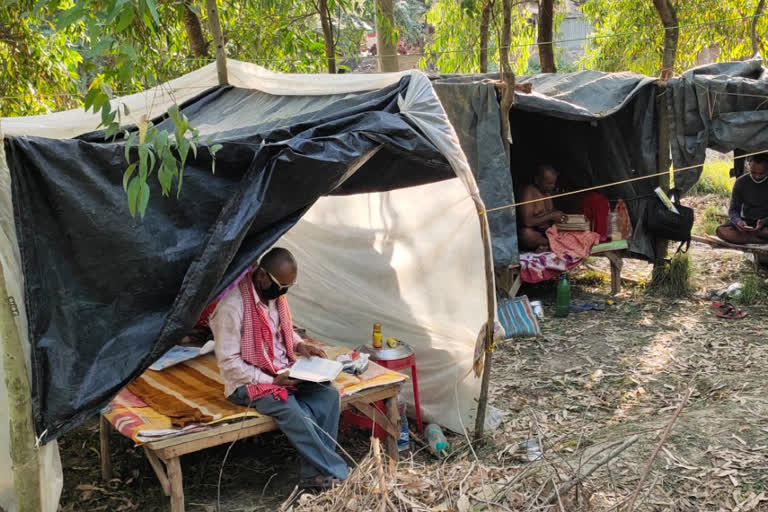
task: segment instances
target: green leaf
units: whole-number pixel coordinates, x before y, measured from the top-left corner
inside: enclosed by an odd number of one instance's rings
[[[101,92],[97,89],[90,89],[86,95],[84,101],[84,108],[87,112],[93,104],[96,98]],[[95,107],[94,110],[98,110]]]
[[[56,30],[60,31],[75,23],[83,16],[84,10],[84,2],[80,1],[76,5],[60,14],[56,22]]]
[[[148,156],[150,154],[148,144],[141,144],[138,149],[139,153],[139,175],[142,180],[145,181],[148,174],[147,164]]]
[[[129,211],[132,217],[135,217],[137,201],[142,182],[138,177],[134,177],[130,182],[127,191],[127,195]]]
[[[129,165],[124,174],[123,181],[123,187],[126,192],[127,192],[128,188],[128,183],[136,168],[137,164],[135,162],[130,165]]]
[[[121,32],[127,28],[131,23],[135,17],[135,13],[132,6],[130,5],[125,9],[123,11],[119,18],[118,22],[115,28],[116,32]]]
[[[178,146],[177,150],[179,154],[182,167],[185,164],[188,154],[190,147],[190,143],[188,139],[183,137],[177,141],[177,146]]]
[[[106,130],[105,133],[105,139],[109,139],[112,138],[114,142],[115,135],[116,136],[120,129],[120,127],[119,123],[118,123],[113,122],[108,125]]]
[[[153,19],[156,25],[160,25],[160,21],[156,5],[154,0],[145,0],[145,2],[151,13]]]
[[[124,12],[125,8],[125,4],[130,2],[130,0],[117,0],[114,4],[110,9],[106,18],[103,22],[103,26],[111,26],[115,19]]]
[[[106,53],[110,50],[112,45],[114,41],[112,37],[106,36],[96,42],[92,47],[90,54],[93,56],[100,56]]]
[[[222,149],[222,144],[215,144],[211,146],[210,145],[209,152],[212,155],[210,156],[215,156],[215,155],[218,151]]]
[[[126,162],[130,164],[130,151],[134,146],[138,135],[134,132],[129,135],[125,144],[125,149],[124,153]]]
[[[170,117],[176,127],[182,126],[182,121],[178,105],[174,103],[168,110],[169,117]]]
[[[138,56],[134,47],[131,44],[125,43],[120,46],[119,51],[121,54],[133,60],[136,60]]]
[[[140,190],[138,200],[138,209],[143,220],[150,196],[150,190],[148,185],[146,182],[142,182]]]
[[[105,102],[102,106],[101,111],[101,124],[105,126],[110,122],[111,106],[109,102]]]

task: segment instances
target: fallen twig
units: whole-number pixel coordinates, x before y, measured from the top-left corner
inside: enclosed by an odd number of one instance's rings
[[[658,454],[668,437],[681,412],[685,406],[692,392],[692,388],[689,387],[681,402],[670,421],[665,429],[661,439],[654,450],[647,464],[639,482],[632,494],[627,509],[628,512],[632,512],[635,508],[636,499],[652,468],[652,466]]]
[[[573,487],[588,477],[598,469],[615,458],[639,440],[639,436],[635,435],[620,445],[620,446],[600,460],[582,475],[578,475],[568,481],[559,488],[556,488],[554,492],[549,495],[544,502],[547,504],[553,504],[558,498],[558,494],[561,495],[567,494]]]

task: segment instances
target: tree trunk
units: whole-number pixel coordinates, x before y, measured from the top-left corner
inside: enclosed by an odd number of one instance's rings
[[[224,46],[224,39],[221,28],[218,13],[217,0],[205,0],[209,24],[209,28],[211,32],[216,49],[216,56],[217,70],[219,85],[229,85],[228,77],[225,47]]]
[[[501,102],[501,128],[506,154],[509,159],[509,111],[514,100],[515,88],[515,76],[512,70],[509,59],[509,53],[511,41],[511,22],[512,0],[503,0],[503,17],[502,34],[500,44],[500,61],[505,85]],[[475,440],[479,441],[483,437],[492,363],[492,353],[495,312],[493,304],[495,300],[493,286],[489,284],[487,292],[488,310],[488,319],[486,324],[485,341],[485,358],[479,399],[474,432]],[[493,265],[490,253],[489,241],[485,239],[487,231],[487,215],[481,215],[481,229],[484,234],[484,244],[486,248],[486,274],[490,272],[491,276],[486,276],[487,282],[492,283],[492,272]]]
[[[399,71],[398,55],[397,50],[397,33],[394,21],[394,5],[393,0],[376,0],[376,22],[377,44],[377,52],[380,72],[395,72]]]
[[[679,34],[678,22],[675,9],[670,0],[653,0],[654,6],[659,14],[665,30],[663,55],[662,57],[661,80],[665,82],[674,74],[677,46]]]
[[[760,50],[759,45],[759,40],[757,36],[757,25],[761,14],[764,8],[765,0],[759,0],[754,13],[751,24],[751,33],[752,53],[752,57],[758,54]]]
[[[196,57],[208,57],[209,44],[204,35],[200,19],[189,4],[183,4],[183,19],[192,54]]]
[[[20,512],[39,512],[41,508],[41,494],[38,451],[35,446],[35,434],[32,411],[30,389],[23,350],[14,318],[19,312],[14,313],[15,307],[8,293],[3,268],[0,264],[0,346],[2,346],[6,388],[7,388],[9,418],[1,421],[8,421],[10,425],[10,453],[14,483],[15,495],[17,505],[16,510]]]
[[[335,74],[337,70],[335,54],[335,46],[332,21],[327,0],[320,0],[316,5],[320,18],[324,39],[325,51],[327,62],[328,73]]]
[[[546,73],[556,73],[556,68],[554,52],[553,32],[554,0],[540,0],[538,14],[538,35],[537,39],[541,72]]]
[[[489,33],[489,29],[492,4],[492,0],[486,0],[482,10],[480,28],[480,73],[488,73],[488,55]]]

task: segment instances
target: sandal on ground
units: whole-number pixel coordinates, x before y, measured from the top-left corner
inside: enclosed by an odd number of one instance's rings
[[[724,304],[715,311],[716,316],[720,318],[729,319],[739,319],[744,318],[747,314],[744,310],[737,309],[733,306],[729,304]]]
[[[299,482],[299,488],[307,490],[325,490],[330,489],[337,485],[341,484],[341,480],[332,476],[315,476],[317,477],[301,478]]]

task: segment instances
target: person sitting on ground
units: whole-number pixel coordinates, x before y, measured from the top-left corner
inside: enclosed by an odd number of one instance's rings
[[[749,172],[737,179],[733,187],[729,213],[729,222],[718,227],[716,233],[718,237],[727,242],[740,245],[747,244],[768,244],[768,153],[762,153],[751,157],[747,163]]]
[[[347,478],[349,468],[335,449],[339,423],[340,395],[332,385],[303,382],[290,377],[290,371],[281,371],[291,366],[297,355],[326,357],[324,351],[300,338],[294,331],[285,293],[296,281],[298,268],[296,260],[287,249],[275,248],[265,254],[255,269],[221,299],[210,320],[215,342],[215,354],[225,386],[225,394],[232,403],[256,409],[259,413],[270,416],[300,453],[300,486],[304,488],[326,488]]]
[[[558,173],[551,165],[543,164],[538,167],[534,183],[524,187],[521,193],[520,202],[535,201],[518,207],[518,223],[519,227],[518,234],[520,249],[541,252],[549,250],[549,242],[545,233],[548,228],[555,223],[564,221],[564,212],[554,209],[553,201],[547,198],[554,192],[558,177]]]

